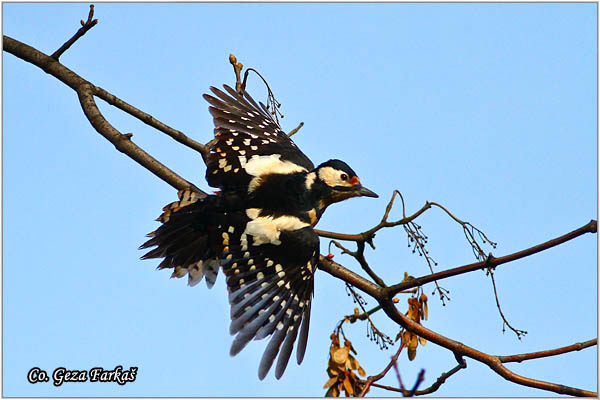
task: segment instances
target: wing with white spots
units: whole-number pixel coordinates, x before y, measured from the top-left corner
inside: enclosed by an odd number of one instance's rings
[[[246,187],[254,177],[272,173],[285,173],[313,170],[314,166],[308,157],[298,149],[291,139],[287,136],[262,103],[258,104],[246,93],[242,96],[227,85],[223,85],[228,94],[211,86],[211,90],[216,97],[206,94],[202,96],[211,104],[209,111],[213,116],[215,127],[215,142],[210,149],[210,153],[206,161],[207,167],[206,178],[210,186],[226,189],[231,188],[237,189]]]
[[[247,210],[252,220],[240,234],[227,236],[228,249],[227,262],[223,267],[228,287],[231,306],[231,321],[230,334],[237,334],[232,344],[230,353],[234,355],[241,351],[251,339],[259,340],[271,336],[259,366],[259,379],[264,378],[277,357],[275,376],[278,380],[285,370],[295,343],[300,333],[296,355],[299,364],[303,359],[307,341],[311,301],[313,290],[313,274],[318,261],[319,247],[319,239],[313,229],[298,220],[294,221],[293,217],[265,218],[253,214],[252,210]],[[291,228],[300,227],[292,230],[279,229],[287,226]]]

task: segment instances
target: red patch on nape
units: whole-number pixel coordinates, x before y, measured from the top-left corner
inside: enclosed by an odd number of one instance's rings
[[[349,183],[353,185],[360,184],[360,181],[358,177],[354,176],[349,180]]]

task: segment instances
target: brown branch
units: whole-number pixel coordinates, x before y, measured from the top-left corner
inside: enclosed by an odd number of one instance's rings
[[[499,357],[490,355],[438,334],[411,320],[395,308],[393,301],[388,296],[390,288],[382,288],[333,261],[321,255],[320,259],[319,268],[330,274],[347,282],[378,300],[384,311],[390,318],[404,328],[411,331],[427,340],[452,351],[458,356],[464,356],[474,359],[487,365],[505,379],[521,385],[532,387],[557,393],[578,396],[588,396],[597,397],[596,393],[559,384],[547,382],[521,376],[504,367]],[[520,258],[559,244],[572,239],[585,233],[596,231],[596,221],[593,220],[584,227],[553,240],[551,246],[548,242],[514,254],[520,254]]]
[[[487,354],[434,332],[411,320],[398,310],[390,300],[379,301],[384,311],[391,319],[399,324],[403,327],[428,340],[454,352],[457,355],[465,356],[474,359],[487,365],[498,374],[507,380],[522,385],[566,395],[578,396],[597,397],[597,393],[581,389],[525,377],[517,374],[504,367],[498,357]]]
[[[199,152],[205,161],[209,151],[208,147],[192,139],[180,131],[170,127],[155,118],[151,115],[144,112],[129,104],[108,92],[100,87],[94,86],[94,94],[111,105],[116,107],[138,119],[148,125],[166,134],[178,142]]]
[[[430,202],[428,202],[419,210],[409,217],[404,216],[404,209],[403,212],[403,218],[399,220],[391,222],[387,221],[388,216],[392,208],[396,194],[403,196],[396,190],[395,190],[390,201],[387,206],[381,221],[374,227],[364,232],[357,234],[344,234],[320,230],[314,230],[318,235],[327,238],[359,242],[362,241],[369,243],[374,248],[375,248],[372,242],[373,235],[382,228],[393,227],[411,222],[432,206]],[[403,210],[404,208],[404,201],[403,203]]]
[[[359,263],[363,269],[378,285],[382,287],[386,287],[386,284],[384,282],[370,267],[364,256],[365,242],[361,241],[357,242],[357,251],[353,252],[346,248],[338,242],[334,240],[330,241],[343,252],[341,254],[347,254],[355,258]]]
[[[85,22],[81,20],[82,27],[66,42],[50,56],[52,58],[58,61],[59,57],[77,41],[81,37],[94,26],[99,22],[96,18],[92,20],[94,13],[94,4],[90,5],[90,9],[87,21]]]
[[[549,357],[562,354],[569,352],[575,351],[579,351],[592,346],[597,345],[597,339],[593,339],[585,342],[581,342],[571,345],[563,347],[550,350],[539,351],[537,352],[520,354],[505,356],[497,356],[501,363],[518,362],[539,358]]]
[[[96,131],[113,144],[117,150],[125,154],[176,189],[191,189],[202,193],[202,191],[189,182],[185,180],[147,153],[142,149],[131,141],[131,135],[123,135],[110,124],[103,116],[99,110],[94,100],[93,94],[93,86],[90,84],[83,84],[78,87],[77,91],[82,108],[84,113]]]
[[[305,122],[300,122],[300,124],[286,135],[289,137],[290,137],[294,135],[296,133],[303,127],[304,123]]]
[[[51,57],[23,43],[4,35],[3,40],[3,50],[40,68],[77,92],[83,109],[86,116],[93,126],[101,135],[114,144],[117,149],[125,154],[153,173],[162,180],[179,190],[184,189],[191,189],[203,194],[204,192],[174,172],[151,156],[130,140],[131,135],[123,135],[106,121],[98,109],[93,97],[94,94],[99,93],[104,97],[109,98],[109,94],[115,99],[117,98],[102,90],[96,87]],[[126,103],[114,101],[124,107]]]
[[[318,268],[334,276],[377,299],[384,298],[384,292],[382,288],[350,270],[344,267],[338,263],[320,254]]]
[[[592,219],[589,223],[573,231],[559,237],[521,251],[510,254],[502,257],[496,258],[490,254],[487,260],[450,269],[436,273],[416,278],[407,282],[402,282],[384,289],[388,298],[401,291],[426,284],[435,280],[439,280],[458,275],[484,268],[494,268],[502,264],[514,261],[548,249],[576,238],[587,233],[597,233],[597,221]]]

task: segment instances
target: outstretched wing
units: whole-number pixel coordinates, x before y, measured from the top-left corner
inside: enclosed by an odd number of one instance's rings
[[[253,178],[272,173],[287,173],[313,170],[314,166],[308,157],[298,149],[291,139],[287,136],[262,103],[257,104],[247,93],[241,95],[228,86],[223,86],[228,94],[211,86],[211,90],[216,97],[206,94],[202,96],[211,104],[209,111],[213,115],[215,127],[215,141],[211,148],[207,163],[206,179],[210,186],[226,189],[246,189]]]
[[[234,227],[222,237],[226,252],[225,257],[228,261],[223,268],[226,276],[231,306],[231,321],[230,334],[237,334],[232,344],[230,355],[238,354],[252,339],[258,340],[271,336],[259,366],[259,378],[263,379],[270,369],[275,359],[278,358],[275,373],[277,380],[281,377],[288,363],[294,344],[299,339],[296,354],[298,364],[303,360],[307,342],[311,303],[313,288],[313,275],[318,261],[319,249],[319,238],[311,227],[292,217],[284,216],[276,218],[269,216],[260,216],[257,209],[249,209],[245,211],[248,219],[243,232],[236,232]],[[291,230],[279,229],[287,225]]]

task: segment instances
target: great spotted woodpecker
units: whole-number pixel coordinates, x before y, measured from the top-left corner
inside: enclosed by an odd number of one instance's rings
[[[165,258],[157,268],[173,268],[172,278],[188,275],[188,284],[194,286],[204,277],[209,288],[214,284],[219,268],[223,267],[231,305],[230,334],[236,334],[230,352],[232,356],[241,351],[250,340],[271,337],[260,363],[258,375],[262,381],[279,353],[275,373],[277,380],[282,376],[297,338],[298,342],[296,354],[298,365],[303,360],[307,343],[314,274],[319,260],[319,238],[313,228],[330,204],[356,196],[378,197],[375,193],[362,186],[355,172],[341,160],[329,160],[315,168],[309,158],[299,150],[262,103],[258,104],[246,93],[240,94],[225,84],[224,91],[211,87],[214,96],[204,94],[215,123],[215,139],[206,160],[207,167],[206,176],[209,185],[221,189],[217,194],[205,196],[191,191],[179,191],[180,200],[166,206],[158,220],[163,223],[140,248],[156,247],[141,258]]]

